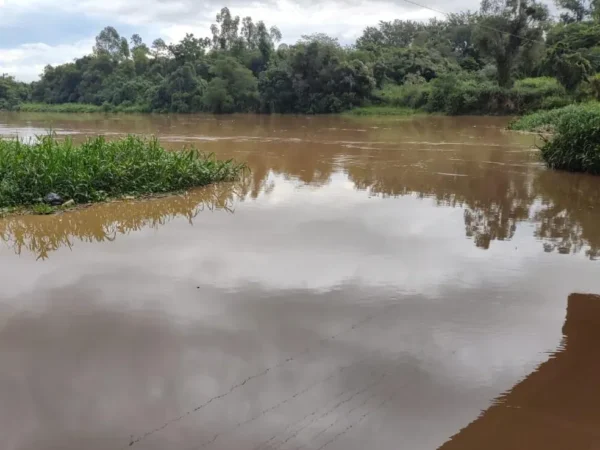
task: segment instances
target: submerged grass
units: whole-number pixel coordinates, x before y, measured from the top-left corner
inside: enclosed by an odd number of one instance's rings
[[[242,165],[229,160],[225,161],[218,160],[212,155],[204,155],[194,148],[171,152],[165,150],[155,138],[146,139],[131,136],[110,142],[103,137],[90,138],[81,144],[74,144],[70,138],[60,142],[53,136],[44,136],[31,145],[17,139],[0,141],[0,208],[39,205],[47,194],[54,192],[64,199],[82,203],[102,201],[108,198],[126,195],[139,195],[172,192],[221,181],[231,181],[237,178],[246,167]]]
[[[577,172],[583,172],[600,175],[600,102],[591,102],[582,104],[575,104],[547,111],[542,111],[527,115],[514,121],[509,126],[510,130],[548,132],[553,135],[544,139],[544,143],[540,149],[542,158],[549,168]]]
[[[102,108],[99,106],[91,104],[69,103],[61,104],[29,103],[23,103],[19,105],[19,111],[24,112],[49,112],[72,113],[96,113],[103,112]]]
[[[600,108],[585,108],[563,112],[556,125],[554,136],[546,141],[540,150],[543,159],[549,168],[579,172],[585,172],[600,176]]]
[[[365,107],[361,107],[355,108],[344,113],[344,115],[357,116],[415,116],[424,115],[427,113],[407,107],[385,106],[367,106]]]
[[[39,103],[20,103],[18,110],[22,112],[71,113],[107,113],[111,112],[116,113],[146,113],[150,112],[148,107],[141,105],[121,105],[117,106],[106,104],[100,106],[92,104],[76,103],[53,104]]]

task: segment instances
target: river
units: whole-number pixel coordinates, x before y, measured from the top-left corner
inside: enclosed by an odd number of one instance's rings
[[[192,144],[219,157],[246,161],[251,171],[243,180],[149,201],[113,202],[55,216],[25,216],[0,219],[0,432],[2,449],[135,450],[382,449],[589,449],[600,442],[600,399],[598,349],[600,338],[600,296],[600,245],[600,177],[549,171],[538,161],[537,136],[504,131],[509,119],[488,117],[360,118],[339,117],[87,115],[0,113],[0,135],[28,137],[52,131],[79,140],[88,135],[155,134],[170,149]]]

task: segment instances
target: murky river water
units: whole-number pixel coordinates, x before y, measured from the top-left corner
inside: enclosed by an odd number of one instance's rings
[[[363,449],[600,449],[600,296],[600,290],[600,178],[547,171],[538,161],[534,136],[506,132],[504,118],[349,119],[337,117],[175,117],[0,114],[0,134],[35,135],[51,127],[59,134],[87,135],[154,134],[174,149],[190,142],[218,155],[247,161],[253,172],[247,179],[152,201],[111,203],[52,217],[20,217],[0,220],[0,435],[1,449],[117,450],[127,448],[155,450]]]

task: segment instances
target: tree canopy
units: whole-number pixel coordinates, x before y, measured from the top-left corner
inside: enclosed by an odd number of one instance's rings
[[[302,36],[295,44],[280,44],[283,36],[277,27],[251,18],[235,16],[227,7],[220,10],[206,38],[188,34],[178,42],[167,43],[160,37],[148,44],[137,34],[124,38],[114,27],[106,26],[97,36],[91,53],[66,64],[45,67],[39,81],[29,84],[20,83],[6,75],[0,77],[0,109],[14,109],[23,101],[57,104],[68,103],[87,103],[113,109],[162,112],[198,112],[333,113],[361,105],[389,99],[389,92],[403,90],[411,106],[436,103],[444,92],[452,97],[461,85],[471,97],[485,87],[489,101],[507,104],[506,90],[526,86],[527,94],[543,84],[546,94],[580,97],[594,91],[600,66],[600,0],[555,0],[561,16],[552,19],[548,6],[539,0],[483,0],[478,11],[468,11],[424,22],[394,19],[367,27],[353,45],[344,45],[335,38],[322,33]],[[563,86],[562,92],[549,82],[518,84],[521,78],[551,76]],[[473,98],[456,97],[462,112]]]

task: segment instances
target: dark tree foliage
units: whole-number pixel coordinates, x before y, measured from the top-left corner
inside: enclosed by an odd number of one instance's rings
[[[23,101],[27,101],[29,94],[29,89],[27,85],[16,81],[13,77],[4,74],[0,76],[0,110],[8,110],[15,109]]]
[[[560,16],[561,22],[569,24],[567,23],[581,22],[592,18],[599,19],[598,14],[600,14],[600,1],[596,0],[554,0],[557,7],[564,11]]]
[[[476,31],[476,42],[482,52],[493,59],[496,65],[498,76],[498,82],[501,87],[510,87],[513,82],[513,73],[519,53],[523,48],[542,39],[545,26],[549,15],[547,6],[538,3],[534,0],[482,0],[481,15]]]
[[[178,42],[168,44],[159,38],[147,45],[137,33],[129,38],[121,36],[115,28],[108,26],[98,34],[92,53],[66,64],[46,67],[39,81],[26,85],[6,76],[0,77],[0,109],[17,109],[21,102],[29,101],[53,104],[74,103],[93,104],[109,110],[192,113],[197,112],[334,113],[358,106],[379,103],[455,113],[515,113],[527,108],[548,108],[596,95],[600,65],[600,0],[555,0],[562,14],[560,22],[552,22],[546,5],[539,0],[483,0],[480,10],[463,12],[424,22],[401,20],[382,21],[376,26],[367,26],[354,45],[349,46],[324,33],[305,35],[294,44],[280,44],[282,36],[278,28],[247,17],[236,16],[226,7],[218,13],[207,38],[188,34]]]
[[[371,94],[375,84],[370,67],[358,60],[348,60],[344,51],[337,43],[320,35],[318,39],[305,39],[300,43],[281,52],[280,60],[261,75],[259,84],[263,112],[326,113],[339,112],[359,104]]]

